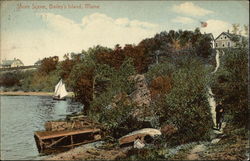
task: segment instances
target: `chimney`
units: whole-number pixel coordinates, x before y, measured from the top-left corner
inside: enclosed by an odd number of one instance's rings
[[[229,33],[229,30],[226,31]]]

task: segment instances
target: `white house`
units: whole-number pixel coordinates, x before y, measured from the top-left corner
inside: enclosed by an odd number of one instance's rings
[[[7,59],[3,60],[2,59],[2,64],[0,66],[2,68],[6,68],[19,67],[24,66],[23,62],[19,59],[14,58],[14,60],[5,60]]]
[[[222,32],[215,40],[215,48],[232,48],[230,47],[234,48],[237,47],[237,43],[241,42],[242,40],[242,36],[230,33],[228,29],[228,32]]]

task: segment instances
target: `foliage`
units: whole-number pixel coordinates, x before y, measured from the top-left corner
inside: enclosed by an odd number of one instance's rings
[[[45,58],[41,61],[41,65],[40,65],[38,70],[40,74],[41,73],[45,75],[48,74],[53,71],[56,70],[56,66],[57,66],[59,60],[58,56],[56,56],[52,57]]]
[[[118,126],[126,120],[130,115],[129,111],[131,111],[131,104],[129,104],[126,97],[123,97],[129,94],[133,91],[133,82],[129,81],[128,79],[130,76],[135,74],[135,70],[132,64],[132,60],[130,59],[126,59],[118,70],[115,70],[115,69],[105,65],[98,65],[98,67],[96,71],[96,79],[101,82],[102,81],[107,81],[109,82],[105,90],[100,93],[99,93],[98,97],[94,97],[93,101],[91,103],[90,113],[95,115],[97,120],[105,124],[109,129],[118,127]],[[115,107],[111,105],[116,101],[116,96],[120,94],[122,94],[121,98],[119,100],[116,104]]]
[[[177,133],[170,139],[173,143],[180,144],[185,143],[189,141],[196,141],[202,139],[206,139],[208,130],[211,128],[212,124],[208,107],[206,85],[207,87],[208,80],[207,76],[208,72],[200,60],[190,57],[183,57],[182,60],[184,60],[173,74],[172,78],[173,80],[173,85],[171,91],[165,95],[163,101],[157,103],[154,110],[157,110],[159,115],[164,119],[167,124],[172,124],[179,129]]]
[[[216,77],[216,81],[213,86],[214,93],[217,95],[217,99],[222,100],[226,110],[226,113],[233,116],[233,121],[240,126],[247,126],[248,104],[248,53],[248,49],[244,48],[225,50],[225,55],[221,60],[222,64],[217,73]]]
[[[54,91],[55,84],[57,84],[60,79],[58,71],[53,71],[51,72],[47,75],[45,75],[41,73],[35,73],[33,76],[32,80],[31,81],[28,77],[27,81],[30,81],[31,85],[30,83],[30,89],[36,91],[45,91],[50,92]]]
[[[157,64],[151,67],[147,73],[145,73],[146,78],[148,82],[150,82],[154,79],[160,76],[169,76],[174,72],[176,67],[174,63],[170,61],[165,61],[167,62]]]
[[[33,78],[33,76],[35,72],[34,70],[26,71],[19,71],[9,72],[1,73],[0,76],[0,86],[7,88],[9,89],[7,90],[11,90],[11,87],[16,87],[13,89],[17,90],[30,91],[32,91],[31,82]]]
[[[125,58],[124,52],[123,51],[119,44],[117,44],[114,49],[115,50],[112,50],[104,48],[101,50],[96,53],[98,54],[95,54],[96,58],[96,62],[102,64],[106,64],[116,69],[119,69],[121,65]]]
[[[69,76],[68,81],[69,79],[69,84],[75,94],[75,99],[83,103],[84,105],[85,112],[87,112],[89,108],[91,102],[93,98],[93,84],[94,72],[95,66],[90,62],[92,61],[85,61],[85,60],[83,61],[73,66],[73,67]]]
[[[126,56],[132,59],[137,72],[139,73],[143,73],[143,72],[147,71],[148,67],[150,63],[150,59],[149,55],[145,52],[146,50],[145,45],[141,44],[136,46],[132,45],[125,45],[124,50],[123,48],[124,52],[125,56]]]
[[[8,73],[4,73],[0,75],[0,86],[5,87],[9,87],[17,85],[20,85],[20,74],[18,73],[14,73],[6,72]]]
[[[146,54],[150,56],[150,62],[157,62],[157,59],[160,59],[160,63],[162,61],[168,60],[170,58],[175,58],[184,55],[193,55],[201,57],[206,58],[212,54],[211,42],[211,38],[206,34],[201,34],[200,30],[198,28],[194,31],[183,31],[181,30],[177,31],[171,30],[168,32],[165,31],[158,34],[156,34],[154,38],[146,39],[140,42],[139,44],[143,44],[145,46],[145,50]]]
[[[160,76],[156,78],[151,82],[151,83],[149,87],[150,87],[151,98],[152,97],[154,99],[158,97],[160,97],[170,91],[172,87],[173,82],[172,81],[171,77],[165,76]]]
[[[122,48],[118,43],[113,50],[104,50],[95,55],[98,63],[110,65],[108,66],[113,67],[116,69],[119,69],[121,65],[126,59],[127,57],[132,59],[132,60],[137,72],[140,73],[145,72],[147,69],[150,62],[150,58],[149,57],[145,51],[145,47],[141,44],[136,46],[134,45],[126,44],[124,48]]]

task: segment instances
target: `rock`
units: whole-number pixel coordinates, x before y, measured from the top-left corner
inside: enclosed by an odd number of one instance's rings
[[[146,82],[145,76],[143,75],[138,74],[130,77],[129,76],[129,81],[134,81],[135,83],[135,87],[134,85],[135,90],[129,95],[128,95],[125,93],[120,93],[115,96],[114,97],[108,108],[116,108],[118,107],[118,103],[121,103],[125,105],[134,105],[135,108],[133,109],[132,113],[133,117],[138,118],[138,119],[143,118],[148,115],[150,115],[150,111],[146,109],[149,108],[151,101],[151,96],[150,91]]]
[[[133,79],[135,83],[135,91],[129,96],[132,98],[132,102],[136,104],[136,105],[140,107],[144,106],[149,107],[149,106],[151,102],[151,98],[150,91],[149,91],[147,83],[144,75],[142,75],[138,74],[134,76],[129,79]]]
[[[145,145],[142,140],[138,139],[137,138],[134,142],[134,148],[141,149],[145,146]]]
[[[219,143],[218,142],[222,139],[219,138],[215,138],[217,139],[214,139],[210,142],[213,144]]]

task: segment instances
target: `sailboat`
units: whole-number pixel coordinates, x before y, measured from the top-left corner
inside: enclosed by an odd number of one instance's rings
[[[55,87],[55,89],[53,97],[54,100],[66,100],[66,98],[65,98],[68,94],[68,92],[66,90],[65,85],[62,81],[62,78]]]

